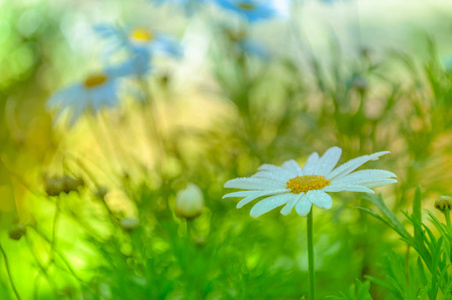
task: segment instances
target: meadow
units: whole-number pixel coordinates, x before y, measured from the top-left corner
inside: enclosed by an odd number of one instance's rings
[[[0,0],[0,299],[168,299],[359,299],[452,299],[452,226],[450,214],[452,201],[452,5],[444,1],[274,0],[178,0],[98,1]]]

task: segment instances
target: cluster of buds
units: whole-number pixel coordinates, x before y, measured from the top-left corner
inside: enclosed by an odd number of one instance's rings
[[[446,196],[441,196],[440,198],[436,200],[434,205],[436,209],[437,209],[444,213],[444,212],[448,212],[451,211],[452,205],[452,197]]]
[[[60,177],[46,178],[44,180],[46,193],[50,196],[57,196],[63,193],[68,193],[72,191],[77,191],[80,187],[84,186],[84,181],[80,178],[74,178],[67,176]]]

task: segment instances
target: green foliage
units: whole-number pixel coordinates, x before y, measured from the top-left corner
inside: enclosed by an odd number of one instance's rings
[[[259,31],[244,24],[204,15],[179,31],[207,37],[210,43],[205,63],[209,71],[199,86],[185,88],[186,73],[180,80],[170,62],[164,72],[158,62],[149,76],[129,79],[130,89],[119,106],[95,116],[84,116],[74,128],[64,129],[52,123],[44,101],[75,75],[91,72],[111,57],[96,58],[92,67],[89,62],[102,44],[92,42],[92,36],[74,37],[77,28],[88,27],[99,21],[97,11],[72,1],[70,9],[43,0],[36,4],[1,4],[0,33],[2,72],[0,80],[0,245],[4,251],[0,256],[0,299],[264,299],[306,299],[309,291],[305,220],[294,214],[284,217],[275,210],[256,219],[249,218],[249,206],[236,210],[234,200],[222,200],[224,183],[230,178],[250,176],[261,163],[279,164],[288,159],[296,159],[302,164],[311,152],[337,145],[343,149],[343,159],[384,150],[393,152],[379,161],[368,162],[369,168],[389,169],[397,174],[399,183],[381,190],[382,194],[361,196],[346,192],[335,195],[333,208],[315,214],[314,227],[318,299],[452,299],[452,227],[434,212],[422,212],[438,194],[451,194],[452,175],[450,171],[452,112],[452,71],[440,61],[445,41],[433,36],[425,40],[417,35],[413,38],[428,49],[426,58],[413,51],[390,53],[376,49],[342,44],[342,38],[334,33],[318,39],[330,41],[324,54],[294,29],[295,43],[288,39],[266,58],[256,56],[237,46],[238,39],[259,37]],[[176,194],[190,182],[198,185],[204,196],[205,209],[197,219],[186,219],[178,215],[175,206]],[[160,24],[161,10],[137,18],[137,12],[146,10],[129,2],[113,1],[121,14]],[[150,98],[142,102],[133,102],[144,95]],[[272,31],[266,37],[279,39]],[[410,207],[412,214],[399,212]]]
[[[451,255],[452,227],[448,224],[441,223],[434,215],[429,212],[430,222],[434,227],[432,227],[422,221],[421,204],[422,199],[420,187],[418,187],[415,194],[413,202],[413,213],[410,215],[406,214],[407,220],[413,229],[414,235],[409,234],[405,227],[379,197],[369,197],[369,200],[377,206],[383,214],[383,216],[378,215],[370,211],[371,214],[385,223],[396,232],[400,235],[401,239],[406,243],[407,251],[404,257],[394,252],[390,251],[383,266],[386,274],[386,279],[380,279],[370,276],[366,276],[369,280],[385,288],[398,299],[436,299],[439,297],[446,299],[452,296],[452,274],[450,269],[451,261]],[[414,258],[410,253],[411,247],[418,255],[414,257],[416,264],[410,264],[410,260]],[[433,231],[434,228],[440,235],[438,236]],[[450,213],[449,209],[446,213]]]
[[[341,293],[341,295],[339,296],[332,296],[328,297],[329,299],[338,300],[372,300],[372,296],[371,298],[369,291],[370,287],[370,282],[366,281],[367,282],[362,282],[358,279],[356,279],[356,281],[355,285],[351,286],[348,292],[348,294]]]

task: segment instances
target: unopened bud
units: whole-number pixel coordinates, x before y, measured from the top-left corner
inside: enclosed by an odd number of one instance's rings
[[[175,210],[177,215],[183,218],[192,219],[198,217],[202,213],[204,205],[204,201],[202,192],[200,188],[195,184],[189,183],[186,189],[179,191],[176,198]]]
[[[73,178],[68,176],[64,176],[63,178],[65,185],[65,192],[68,193],[71,191],[75,191],[79,188],[85,185],[83,179],[79,178]]]
[[[60,178],[45,178],[45,189],[46,193],[50,196],[58,196],[64,189],[64,184],[62,179]]]
[[[366,79],[362,77],[356,77],[353,81],[353,86],[360,92],[365,92],[368,88],[368,83]]]
[[[45,184],[45,189],[46,193],[50,196],[57,196],[62,193],[68,193],[72,191],[77,191],[80,186],[81,188],[84,184],[83,180],[79,178],[74,178],[67,176],[62,177],[44,178]]]
[[[448,210],[450,211],[452,207],[452,197],[446,196],[441,196],[440,198],[436,200],[434,205],[435,207],[436,208],[441,211],[444,212]]]
[[[106,196],[108,192],[107,188],[106,188],[102,186],[101,186],[97,188],[95,192],[96,197],[98,197],[100,199],[105,199],[105,195]]]
[[[26,227],[22,224],[16,224],[8,233],[10,238],[14,240],[20,240],[22,236],[26,234]]]
[[[120,220],[120,224],[121,228],[125,231],[130,231],[135,229],[139,226],[140,222],[138,218],[132,217],[125,217]]]

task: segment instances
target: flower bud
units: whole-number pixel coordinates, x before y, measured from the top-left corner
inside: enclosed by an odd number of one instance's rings
[[[139,225],[140,222],[138,218],[132,217],[125,217],[120,220],[120,224],[121,228],[125,231],[130,231],[136,229]]]
[[[447,210],[449,210],[450,211],[452,207],[452,197],[445,196],[441,196],[440,198],[436,200],[434,205],[435,207],[436,208],[441,211],[444,212]]]
[[[368,83],[366,79],[362,77],[356,77],[353,81],[353,87],[360,92],[365,92],[368,88]]]
[[[10,238],[14,240],[20,240],[22,236],[26,234],[26,227],[22,224],[20,223],[16,225],[8,232]]]
[[[64,183],[62,179],[60,178],[45,178],[45,189],[46,193],[50,196],[58,196],[64,189]]]
[[[79,188],[84,186],[84,182],[83,179],[79,178],[73,178],[68,176],[64,176],[63,178],[65,186],[65,193],[68,193],[72,191],[77,191]]]
[[[72,191],[76,191],[85,184],[81,178],[74,178],[67,176],[62,177],[44,178],[45,187],[46,193],[50,196],[57,196],[63,193],[68,193]]]
[[[186,189],[179,191],[176,198],[175,210],[177,215],[183,218],[192,219],[198,217],[202,213],[204,205],[204,201],[202,192],[200,188],[195,184],[189,183]]]
[[[97,188],[95,192],[95,196],[102,200],[104,200],[106,195],[107,195],[108,191],[109,190],[105,187],[101,186]]]

